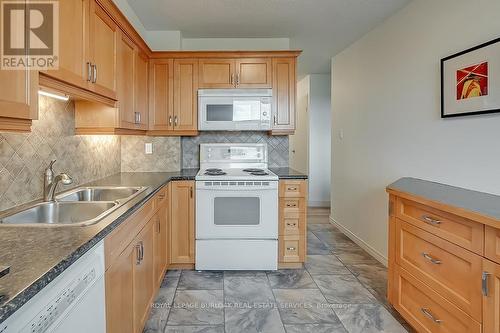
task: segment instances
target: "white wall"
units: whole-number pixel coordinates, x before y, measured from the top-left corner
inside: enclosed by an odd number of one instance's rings
[[[500,36],[500,0],[418,0],[413,2],[333,59],[332,78],[333,123],[332,154],[333,165],[332,198],[332,218],[345,230],[381,257],[387,257],[387,197],[384,187],[402,176],[416,177],[492,193],[500,195],[500,115],[480,116],[446,120],[440,119],[440,82],[439,63],[441,58]],[[338,137],[342,128],[345,136],[343,140]]]
[[[290,167],[305,174],[309,174],[309,111],[308,113],[309,105],[310,81],[310,77],[306,76],[297,82],[296,118],[296,129],[294,135],[289,136],[289,163]]]
[[[314,74],[309,76],[310,80],[309,113],[309,205],[324,207],[330,206],[331,162],[331,78],[330,74]]]
[[[182,49],[185,50],[288,50],[290,42],[288,38],[182,38]]]

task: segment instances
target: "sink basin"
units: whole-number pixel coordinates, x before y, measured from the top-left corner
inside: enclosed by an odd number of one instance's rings
[[[44,202],[35,205],[27,209],[6,217],[2,218],[0,222],[6,224],[43,224],[66,225],[87,225],[97,222],[101,217],[105,215],[119,204],[115,202]]]
[[[56,200],[60,202],[89,202],[93,201],[97,202],[102,201],[117,201],[129,198],[137,194],[143,190],[143,188],[137,187],[86,187],[84,188],[78,188],[72,191],[67,192],[56,197]]]

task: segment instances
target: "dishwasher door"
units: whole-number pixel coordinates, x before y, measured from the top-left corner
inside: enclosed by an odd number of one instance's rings
[[[105,304],[104,259],[104,247],[102,241],[86,253],[34,296],[4,322],[0,326],[0,333],[49,333],[106,333]]]

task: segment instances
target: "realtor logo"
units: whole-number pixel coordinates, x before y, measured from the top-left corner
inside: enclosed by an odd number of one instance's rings
[[[58,69],[59,38],[58,34],[59,30],[59,2],[54,0],[44,1],[28,0],[30,1],[2,0],[1,5],[1,70],[24,70],[27,68],[35,70],[45,70]]]

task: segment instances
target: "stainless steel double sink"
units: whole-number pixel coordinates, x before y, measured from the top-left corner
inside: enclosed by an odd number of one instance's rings
[[[33,204],[7,213],[0,217],[0,224],[19,225],[63,225],[84,226],[93,224],[99,222],[106,216],[147,189],[146,187],[80,187],[61,194],[56,197],[56,201],[52,202],[42,202]]]

